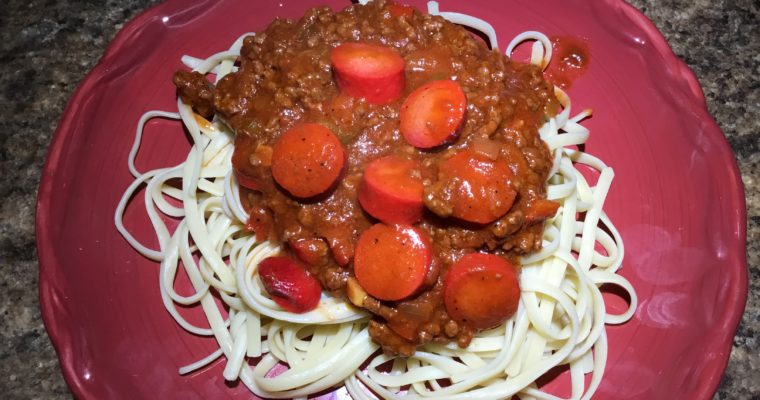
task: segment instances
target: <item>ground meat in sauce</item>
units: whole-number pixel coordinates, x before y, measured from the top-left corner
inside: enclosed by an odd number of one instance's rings
[[[214,86],[201,74],[195,71],[191,72],[181,70],[176,72],[173,77],[173,81],[183,102],[192,105],[195,112],[204,117],[211,117],[214,113]]]
[[[369,328],[371,336],[389,353],[410,355],[419,344],[455,342],[465,348],[476,332],[450,319],[443,307],[441,281],[448,267],[467,252],[484,251],[503,256],[519,266],[518,257],[540,249],[544,223],[527,224],[524,219],[525,206],[535,199],[545,198],[545,185],[552,158],[536,129],[559,108],[551,86],[536,67],[511,62],[497,51],[492,51],[464,29],[439,17],[416,12],[412,16],[391,17],[387,2],[379,0],[365,6],[353,5],[337,13],[326,7],[311,8],[300,20],[276,19],[264,31],[243,40],[239,71],[223,78],[214,89],[199,75],[178,71],[174,80],[184,101],[189,102],[200,115],[210,115],[210,107],[236,132],[234,165],[239,178],[256,180],[259,191],[242,190],[241,196],[246,207],[256,218],[248,224],[270,232],[270,238],[286,244],[305,239],[322,251],[320,262],[308,268],[326,289],[340,296],[352,272],[353,249],[360,234],[376,222],[359,207],[356,190],[366,164],[379,157],[398,152],[420,162],[428,210],[418,226],[432,238],[437,274],[427,278],[427,289],[410,299],[387,303],[370,298],[363,305],[376,316]],[[515,176],[512,185],[519,195],[511,209],[497,221],[484,225],[471,225],[438,216],[451,206],[436,187],[439,164],[460,149],[477,147],[485,139],[498,144],[497,157],[507,163]],[[297,122],[317,122],[330,128],[342,142],[348,155],[346,172],[336,188],[322,197],[306,201],[294,199],[274,183],[270,170],[273,141]],[[339,94],[328,57],[332,48],[346,42],[360,41],[394,47],[406,61],[406,87],[404,96],[390,104],[376,105]],[[448,147],[431,151],[416,149],[405,142],[399,131],[399,109],[405,95],[425,83],[437,79],[450,79],[458,81],[467,96],[466,116],[457,140]],[[417,337],[412,343],[393,332],[394,324],[413,328]]]

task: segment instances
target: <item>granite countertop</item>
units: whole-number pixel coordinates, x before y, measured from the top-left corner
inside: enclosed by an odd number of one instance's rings
[[[72,397],[61,375],[57,359],[43,326],[38,305],[38,267],[35,248],[34,225],[35,198],[46,151],[61,114],[72,92],[102,54],[110,40],[126,21],[157,1],[153,0],[63,1],[12,0],[5,2],[0,13],[0,108],[2,127],[0,134],[0,198],[0,336],[0,398],[64,399]],[[760,77],[760,6],[757,0],[632,0],[633,5],[644,12],[664,34],[675,51],[696,73],[704,89],[709,109],[726,135],[736,155],[746,190],[748,221],[749,298],[743,318],[735,337],[729,364],[715,399],[760,399],[760,242]]]

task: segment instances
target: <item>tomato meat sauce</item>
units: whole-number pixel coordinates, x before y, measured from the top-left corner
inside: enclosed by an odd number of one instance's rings
[[[232,162],[243,205],[251,216],[246,226],[260,238],[282,243],[282,254],[259,265],[265,289],[286,310],[303,313],[315,308],[323,295],[343,297],[374,315],[369,326],[370,336],[390,354],[411,355],[419,345],[432,342],[467,346],[476,332],[504,323],[516,310],[519,299],[519,257],[540,250],[545,220],[556,213],[558,204],[546,199],[546,180],[552,161],[546,145],[539,138],[538,127],[559,109],[553,90],[538,67],[516,63],[472,37],[468,31],[437,16],[428,15],[406,5],[380,0],[335,12],[327,7],[312,8],[300,20],[276,19],[263,31],[244,39],[237,70],[211,86],[201,74],[178,71],[173,79],[181,98],[203,116],[214,114],[236,133]]]

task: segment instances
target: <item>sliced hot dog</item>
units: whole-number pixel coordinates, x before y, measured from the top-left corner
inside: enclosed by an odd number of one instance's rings
[[[447,313],[457,322],[479,329],[486,329],[499,325],[514,314],[517,309],[520,293],[516,272],[512,265],[504,258],[492,254],[472,253],[464,256],[454,264],[450,268],[444,279],[444,302]]]
[[[332,49],[330,57],[338,86],[342,92],[357,98],[365,98],[367,102],[375,104],[386,104],[392,102],[400,97],[403,91],[405,82],[404,72],[405,66],[404,61],[397,51],[390,47],[366,43],[344,43]]]
[[[481,153],[468,149],[459,152],[442,163],[439,168],[439,178],[426,195],[425,202],[432,211],[443,217],[452,216],[468,222],[483,224],[493,222],[502,216],[512,207],[517,193],[511,185],[512,173],[504,160],[491,158]]]
[[[400,300],[414,294],[423,284],[432,262],[432,248],[429,240],[423,232],[411,226],[377,224],[362,233],[357,244],[354,259],[354,273],[359,283],[370,295],[381,300]]]
[[[294,126],[280,136],[275,143],[272,154],[271,167],[272,175],[277,183],[295,197],[308,198],[324,193],[335,184],[342,172],[345,162],[345,152],[341,143],[331,130],[322,125],[313,123],[302,123]]]
[[[416,162],[397,155],[391,155],[372,161],[366,168],[358,192],[358,199],[363,209],[375,218],[390,224],[413,224],[420,220],[424,209],[423,196],[423,185],[419,173],[419,166]]]
[[[403,102],[400,112],[400,131],[408,143],[419,148],[430,148],[442,145],[456,137],[457,132],[463,121],[467,103],[465,95],[458,82],[450,80],[436,80],[428,83],[414,90]]]
[[[258,272],[264,288],[273,300],[285,310],[295,313],[305,313],[317,307],[321,294],[321,289],[318,281],[313,277],[300,265],[288,257],[269,257],[259,263]]]

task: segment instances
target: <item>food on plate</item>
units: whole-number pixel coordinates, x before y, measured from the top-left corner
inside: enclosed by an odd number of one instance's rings
[[[541,68],[528,64],[512,63],[473,38],[468,31],[457,25],[426,26],[422,13],[397,19],[390,16],[389,5],[377,3],[336,14],[322,7],[300,22],[275,21],[264,32],[243,39],[239,68],[210,86],[183,82],[197,77],[178,70],[174,80],[181,98],[197,112],[206,111],[206,92],[212,90],[214,114],[235,132],[233,167],[243,182],[240,197],[254,232],[284,246],[282,253],[298,259],[320,260],[305,264],[325,290],[343,298],[347,279],[353,276],[372,298],[386,302],[366,309],[375,315],[375,322],[392,328],[369,333],[389,353],[410,356],[416,346],[430,342],[455,342],[465,348],[480,326],[452,319],[445,293],[454,296],[460,292],[440,289],[451,265],[468,252],[487,252],[510,260],[509,265],[519,265],[517,258],[540,249],[545,215],[526,222],[527,205],[546,200],[546,183],[552,160],[548,147],[540,140],[538,127],[559,109],[551,84],[541,78]],[[404,302],[419,302],[421,292],[430,292],[428,312],[406,315]],[[383,29],[358,37],[351,30],[368,22]],[[328,245],[317,247],[292,249],[289,243],[300,243],[322,241]],[[394,318],[407,320],[404,333],[394,330]],[[483,283],[480,289],[498,290],[500,286]],[[489,328],[505,321],[511,314],[503,314]],[[407,28],[416,26],[420,33],[410,34]],[[260,225],[261,214],[269,223]]]
[[[604,323],[627,321],[637,302],[631,285],[614,272],[622,261],[622,242],[602,207],[614,173],[598,158],[568,147],[585,142],[589,132],[579,124],[591,111],[570,117],[570,99],[541,75],[551,58],[547,37],[534,31],[517,36],[503,55],[492,38],[492,49],[454,21],[488,31],[493,29],[477,18],[439,11],[435,2],[429,4],[429,14],[401,4],[381,0],[350,6],[338,13],[325,6],[311,9],[299,20],[276,19],[264,31],[240,37],[231,49],[205,59],[184,58],[193,71],[180,70],[174,75],[179,113],[194,142],[186,161],[179,166],[139,174],[131,154],[130,169],[136,177],[116,211],[117,227],[138,251],[161,262],[161,290],[166,308],[187,331],[216,338],[221,350],[180,370],[184,374],[225,355],[225,379],[239,379],[255,393],[265,397],[301,397],[341,384],[355,397],[418,395],[447,397],[464,392],[487,398],[533,395],[534,381],[554,366],[568,364],[573,373],[594,371],[588,393],[593,393],[604,369]],[[158,251],[143,246],[125,230],[120,220],[130,195],[146,182],[145,201],[161,245]],[[606,315],[598,287],[607,282],[629,291],[632,305],[623,316]],[[189,324],[173,304],[199,303],[211,326],[209,330]],[[190,298],[176,294],[173,281],[179,268],[184,268],[196,292]],[[535,40],[530,64],[509,60],[514,45]],[[600,172],[594,186],[573,166],[580,162]],[[155,209],[182,220],[172,233]],[[213,302],[212,288],[229,308],[225,313]],[[139,123],[137,145],[144,121],[158,114],[146,114]],[[182,201],[182,207],[173,206],[164,195]],[[181,190],[166,183],[180,177]],[[245,360],[261,356],[254,367]]]

